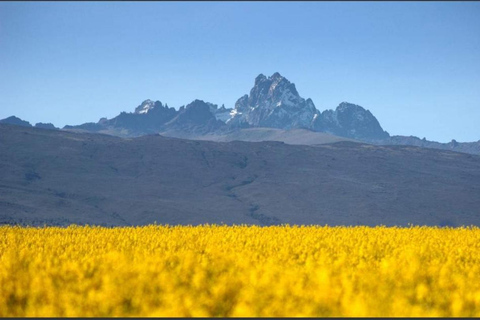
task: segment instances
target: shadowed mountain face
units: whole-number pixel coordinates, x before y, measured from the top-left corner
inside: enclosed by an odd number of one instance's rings
[[[381,128],[380,124],[370,111],[366,110],[360,106],[344,102],[337,107],[335,111],[331,110],[327,110],[322,113],[321,116],[317,117],[314,126],[315,131],[321,131],[330,133],[334,135],[356,139],[365,141],[387,139],[389,138],[389,134]]]
[[[222,127],[226,124],[215,117],[214,113],[211,112],[212,105],[199,100],[196,100],[185,107],[181,107],[176,116],[163,127],[162,133],[168,133],[173,136],[182,137],[183,135],[194,136],[200,136],[208,133],[213,132]]]
[[[20,126],[31,127],[32,125],[27,121],[25,121],[15,116],[10,116],[10,117],[0,120],[0,124],[7,124]]]
[[[216,223],[238,224],[242,223],[265,225],[287,223],[293,224],[366,225],[405,225],[409,223],[432,225],[480,225],[480,157],[461,153],[402,146],[377,146],[347,142],[314,146],[290,145],[278,142],[217,142],[184,140],[153,135],[126,139],[107,135],[75,133],[7,125],[0,125],[0,223],[42,225],[92,224],[115,225],[141,225],[150,223],[187,224]]]
[[[123,112],[115,118],[109,119],[101,118],[98,123],[87,123],[76,126],[65,126],[64,129],[85,131],[106,133],[121,136],[138,136],[146,134],[150,134],[158,132],[163,126],[166,123],[174,118],[177,112],[174,108],[169,108],[166,104],[165,106],[159,101],[154,102],[150,100],[146,100],[136,107],[134,113],[129,113]]]
[[[53,130],[59,129],[57,128],[51,123],[36,123],[35,126],[37,128]]]
[[[97,123],[88,123],[77,126],[67,126],[64,128],[73,131],[82,131],[104,133],[124,137],[135,137],[148,134],[163,133],[178,137],[202,135],[209,132],[213,132],[226,125],[223,121],[217,120],[216,113],[222,116],[227,112],[225,108],[217,110],[217,106],[200,100],[196,100],[186,106],[182,106],[178,111],[163,104],[159,101],[154,102],[150,100],[146,100],[136,108],[134,113],[129,113],[123,112],[118,116],[110,120],[103,118]]]
[[[274,73],[271,77],[268,78],[261,74],[255,80],[255,86],[250,90],[250,95],[241,97],[235,104],[235,108],[232,112],[232,118],[226,122],[233,127],[244,127],[247,125],[253,127],[269,127],[282,129],[301,128],[312,128],[313,121],[318,112],[310,98],[306,100],[300,97],[296,89],[294,84],[289,81],[278,73]]]
[[[284,129],[304,128],[319,132],[324,132],[343,137],[367,141],[384,139],[389,138],[389,134],[382,129],[378,121],[371,113],[360,106],[345,102],[341,103],[335,110],[327,110],[320,114],[310,98],[306,100],[300,97],[296,89],[295,85],[276,72],[268,78],[261,74],[256,78],[254,87],[250,90],[250,95],[246,95],[238,99],[232,112],[232,118],[226,122],[230,127],[266,127]]]

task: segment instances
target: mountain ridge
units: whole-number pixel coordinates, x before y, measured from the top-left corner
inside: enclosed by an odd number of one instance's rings
[[[83,133],[0,124],[0,188],[2,196],[0,200],[0,224],[43,225],[58,225],[83,224],[113,226],[159,224],[251,224],[267,226],[276,224],[369,225],[406,226],[410,223],[420,225],[480,225],[480,156],[409,146],[381,146],[345,141],[314,146],[294,145],[271,141],[253,142],[225,142],[197,141],[166,137],[155,134],[132,138],[123,138],[105,134]]]
[[[367,109],[353,103],[343,102],[334,109],[327,109],[320,113],[310,98],[305,99],[300,96],[295,85],[276,71],[271,77],[261,74],[257,76],[249,93],[239,98],[232,109],[197,99],[177,110],[159,101],[145,100],[131,112],[123,112],[111,119],[102,118],[97,122],[91,122],[78,125],[66,125],[62,130],[82,131],[102,133],[125,137],[135,137],[148,134],[161,134],[167,136],[192,139],[221,141],[223,135],[231,137],[237,132],[239,137],[251,136],[253,142],[260,138],[252,136],[252,131],[248,134],[241,134],[242,130],[249,128],[270,128],[284,130],[303,129],[379,145],[411,145],[476,154],[480,154],[480,140],[476,142],[457,142],[453,140],[449,143],[421,140],[417,137],[391,136],[384,130],[374,115]],[[0,122],[30,126],[28,122],[15,117],[8,117]],[[36,126],[48,129],[53,129],[51,124],[37,124]],[[283,140],[292,142],[291,137]],[[262,136],[264,132],[256,131]]]
[[[182,106],[177,110],[163,106],[160,101],[146,100],[136,107],[133,113],[122,112],[120,115],[109,120],[104,119],[95,124],[91,123],[74,126],[65,126],[64,129],[73,130],[77,129],[114,134],[121,136],[137,136],[145,134],[168,132],[171,136],[176,135],[180,137],[190,136],[194,133],[201,134],[222,133],[244,128],[261,127],[287,130],[292,129],[306,129],[319,132],[324,132],[348,138],[358,139],[365,141],[382,139],[389,136],[387,132],[382,129],[379,123],[371,113],[360,106],[344,102],[334,110],[319,111],[310,98],[305,99],[300,96],[295,85],[276,71],[272,76],[268,77],[262,74],[257,76],[249,94],[244,95],[238,99],[233,109],[228,109],[223,106],[219,108],[215,104],[196,99],[186,107]],[[203,110],[196,113],[203,114],[204,121],[193,122],[187,119],[188,124],[182,123],[183,113],[188,112],[194,112],[195,107]],[[207,116],[206,104],[208,105],[211,116]],[[219,122],[212,122],[212,116],[216,118]],[[174,117],[178,117],[176,121],[170,122]]]

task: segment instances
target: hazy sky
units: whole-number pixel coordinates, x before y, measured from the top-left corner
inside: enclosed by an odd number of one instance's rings
[[[159,100],[175,108],[197,99],[232,107],[238,98],[249,92],[258,74],[270,75],[277,71],[294,83],[301,97],[312,99],[319,110],[333,109],[342,101],[358,104],[371,111],[390,134],[411,135],[438,141],[476,141],[480,139],[480,2],[143,2],[0,2],[0,119],[14,115],[31,122],[51,122],[57,126],[95,121],[102,117],[112,118],[122,111],[130,112],[145,99]]]

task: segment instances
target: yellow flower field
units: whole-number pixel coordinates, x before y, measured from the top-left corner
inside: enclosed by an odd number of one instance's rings
[[[462,228],[444,228],[412,227],[408,228],[366,227],[277,226],[271,227],[239,226],[206,226],[157,226],[113,228],[71,226],[67,228],[46,227],[42,228],[0,227],[0,316],[169,316],[434,316],[480,316],[480,229],[476,227]]]

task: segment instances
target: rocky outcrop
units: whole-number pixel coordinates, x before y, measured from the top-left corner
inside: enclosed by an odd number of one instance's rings
[[[51,123],[36,123],[35,126],[36,128],[47,129],[53,130],[57,130],[59,128],[57,128]]]
[[[364,141],[385,139],[389,137],[389,134],[383,130],[378,121],[369,110],[366,110],[362,107],[354,104],[343,102],[334,110],[326,110],[318,117],[315,120],[313,128],[316,131],[325,132],[344,137],[352,138]]]
[[[5,124],[15,125],[19,126],[32,127],[32,125],[27,121],[25,121],[15,116],[10,116],[10,117],[0,120],[0,123]]]
[[[170,121],[163,126],[162,126],[161,130],[167,132],[178,132],[179,136],[200,135],[215,131],[225,125],[225,123],[217,119],[210,109],[214,106],[210,103],[207,103],[201,100],[196,100],[184,107],[183,106],[179,109],[177,115]]]

